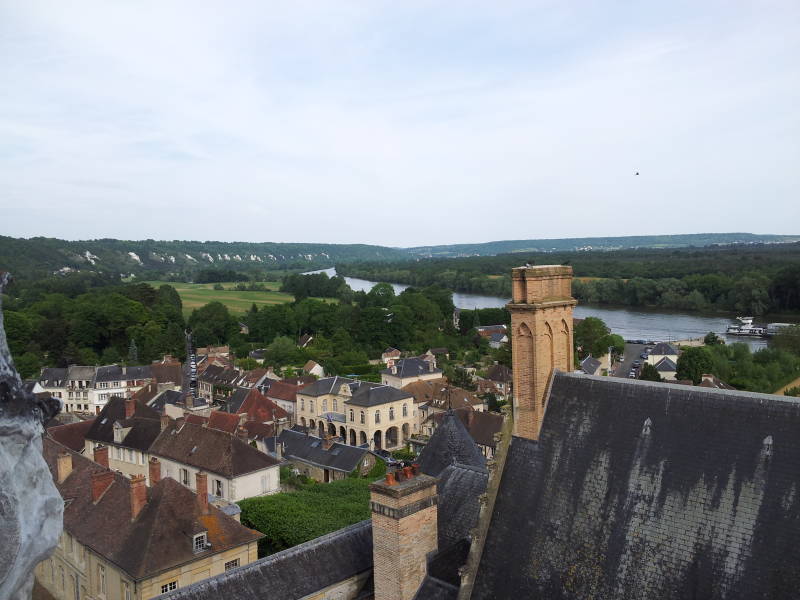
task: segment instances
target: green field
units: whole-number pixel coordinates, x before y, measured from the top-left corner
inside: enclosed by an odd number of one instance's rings
[[[294,297],[289,294],[279,292],[280,282],[259,282],[271,291],[237,291],[233,289],[237,283],[223,283],[225,291],[213,290],[214,284],[194,284],[158,281],[145,282],[156,288],[166,283],[174,287],[180,296],[183,306],[184,315],[188,316],[193,310],[211,302],[218,301],[224,304],[233,313],[245,313],[255,302],[256,306],[279,304],[293,301]]]

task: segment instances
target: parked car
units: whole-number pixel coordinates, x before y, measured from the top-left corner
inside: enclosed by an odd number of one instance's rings
[[[640,356],[641,359],[647,359],[648,355],[648,353],[644,352],[646,353],[642,353]]]

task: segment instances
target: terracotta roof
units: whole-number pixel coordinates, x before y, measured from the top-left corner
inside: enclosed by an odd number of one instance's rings
[[[226,432],[227,433],[232,434],[236,433],[240,420],[238,414],[232,414],[220,411],[211,411],[207,420],[207,427]]]
[[[513,374],[511,369],[506,366],[501,364],[493,365],[488,369],[486,378],[496,382],[508,383],[513,380]]]
[[[95,419],[90,419],[85,421],[81,421],[74,423],[51,427],[47,429],[47,433],[51,438],[72,450],[79,453],[83,451],[87,432],[91,429]]]
[[[182,365],[179,363],[155,363],[150,366],[152,376],[156,383],[173,383],[177,385],[181,385],[183,380]]]
[[[254,388],[250,392],[237,412],[246,414],[249,421],[263,422],[269,422],[288,418],[288,413],[274,402]]]
[[[445,378],[433,380],[417,381],[403,386],[402,390],[413,395],[416,404],[425,403],[436,409],[445,410],[451,407],[455,409],[465,407],[471,408],[477,405],[481,405],[485,402],[471,392],[459,387],[449,385]]]
[[[295,377],[285,378],[280,381],[292,385],[297,385],[301,387],[301,388],[312,384],[317,381],[317,378],[311,375],[304,375]]]
[[[261,452],[238,438],[222,431],[185,422],[180,426],[176,423],[171,423],[159,436],[150,448],[151,454],[182,463],[230,478],[278,465],[278,460]]]
[[[207,426],[209,421],[209,417],[205,417],[198,414],[194,414],[190,413],[185,416],[185,422],[203,426],[203,424]]]
[[[476,411],[471,409],[462,408],[452,410],[465,427],[475,442],[480,445],[495,448],[496,444],[494,437],[495,434],[500,432],[502,428],[503,416],[497,413]],[[437,425],[440,425],[445,417],[446,413],[438,413],[432,416]]]
[[[46,437],[43,446],[43,455],[54,477],[54,482],[65,501],[64,510],[64,529],[93,551],[118,566],[135,580],[141,580],[205,556],[211,556],[259,539],[264,535],[245,527],[213,506],[209,506],[207,514],[201,512],[194,492],[170,478],[165,478],[153,487],[147,489],[147,502],[135,519],[131,520],[131,480],[119,473],[113,473],[113,481],[95,504],[92,499],[92,474],[110,471],[85,457]],[[57,482],[57,457],[67,451],[72,458],[72,471],[61,484]],[[206,531],[212,548],[201,554],[195,553],[192,546],[192,534]]]
[[[270,386],[266,393],[267,397],[290,402],[296,402],[296,394],[303,387],[298,385],[294,385],[285,381],[274,381]]]

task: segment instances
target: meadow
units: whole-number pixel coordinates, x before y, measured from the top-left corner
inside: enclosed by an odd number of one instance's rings
[[[218,301],[225,305],[233,313],[240,314],[249,310],[254,303],[259,307],[263,305],[271,305],[292,302],[295,298],[290,294],[279,292],[280,282],[272,281],[258,282],[269,291],[240,291],[235,289],[236,283],[223,283],[224,290],[214,290],[214,283],[200,284],[169,282],[177,291],[182,301],[184,315],[188,317],[193,310],[211,302]],[[145,282],[156,288],[167,282],[159,281]]]

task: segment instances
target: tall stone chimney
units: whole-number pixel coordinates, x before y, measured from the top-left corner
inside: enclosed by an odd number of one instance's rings
[[[147,502],[147,488],[144,475],[135,475],[131,477],[130,484],[131,519],[131,520],[135,520]]]
[[[100,445],[96,445],[93,452],[93,457],[94,461],[104,467],[109,468],[109,451],[108,446]]]
[[[57,458],[57,479],[58,483],[63,483],[67,477],[71,474],[73,466],[72,461],[72,455],[66,451],[59,454]]]
[[[208,493],[207,474],[200,472],[196,472],[196,481],[197,503],[201,513],[203,514],[207,514],[209,509],[208,506]]]
[[[135,400],[132,398],[126,398],[124,401],[125,415],[125,419],[129,419],[133,417],[135,413]]]
[[[437,550],[437,502],[436,479],[420,473],[416,474],[408,467],[396,474],[388,473],[386,479],[370,485],[372,520],[375,592],[374,600],[412,600],[426,573],[428,553]]]
[[[538,438],[545,411],[547,389],[553,370],[571,371],[573,367],[573,324],[572,311],[577,302],[571,295],[572,267],[559,265],[518,267],[512,270],[512,301],[506,306],[511,314],[511,337],[513,361],[513,393],[514,435],[534,439]]]
[[[161,477],[161,465],[159,460],[155,457],[151,457],[148,464],[149,484],[152,488],[160,481]]]

